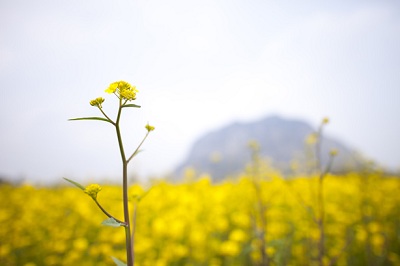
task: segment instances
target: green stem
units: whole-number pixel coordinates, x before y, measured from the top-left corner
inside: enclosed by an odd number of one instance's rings
[[[132,154],[127,161],[128,164],[132,158],[138,153],[140,148],[146,139],[149,134],[149,130],[147,133],[136,149]]]
[[[321,147],[322,135],[323,123],[321,123],[317,133],[316,152],[315,150],[316,156],[316,169],[319,176],[318,180],[317,197],[317,202],[318,214],[316,218],[316,222],[318,227],[319,234],[318,247],[318,265],[323,266],[323,259],[325,252],[324,241],[325,243],[325,235],[324,220],[325,212],[323,189],[323,180],[326,173],[322,172],[321,165],[322,158],[321,157]]]
[[[125,225],[126,242],[127,266],[134,266],[132,243],[130,229],[131,225],[130,224],[129,208],[128,199],[128,186],[127,171],[127,167],[128,163],[126,159],[124,150],[122,140],[119,124],[120,119],[121,115],[122,105],[122,100],[120,97],[120,104],[118,112],[117,119],[115,124],[118,141],[122,162],[123,168],[123,200],[124,218],[126,226]]]
[[[102,211],[104,214],[110,218],[114,219],[114,220],[123,225],[126,226],[125,222],[122,221],[116,218],[110,214],[101,206],[97,200],[98,199],[94,199],[93,197],[93,199],[97,205]]]
[[[135,244],[134,246],[135,241],[134,240],[136,229],[136,225],[137,209],[137,202],[135,202],[134,209],[134,211],[132,221],[132,233],[131,238],[132,248],[133,262],[134,264],[134,256],[135,258],[134,252]]]
[[[261,180],[259,171],[260,167],[260,159],[259,150],[255,148],[252,153],[253,171],[253,184],[255,191],[257,206],[256,214],[258,211],[258,215],[260,220],[260,227],[258,228],[256,220],[256,230],[258,239],[260,242],[259,250],[261,254],[261,260],[259,266],[269,266],[269,258],[266,252],[267,244],[266,237],[267,239],[267,220],[265,216],[267,209],[263,202],[262,196],[261,185]]]
[[[126,235],[126,242],[127,260],[127,264],[128,266],[132,266],[134,265],[134,261],[133,248],[130,229],[131,229],[129,210],[128,197],[128,190],[127,169],[127,163],[125,160],[123,163],[123,199],[124,215],[125,223],[127,226],[125,227]]]
[[[124,164],[126,164],[126,158],[123,145],[120,129],[119,124],[121,116],[122,108],[122,101],[120,98],[120,104],[117,116],[117,119],[115,124],[118,141],[120,152],[121,157],[123,165]]]
[[[110,119],[102,109],[99,105],[98,107],[99,109],[106,119],[115,126],[117,124],[115,122]]]
[[[321,148],[322,134],[323,124],[321,124],[318,130],[317,135],[317,140],[315,148],[316,148],[315,152],[316,166],[316,170],[319,172],[317,173],[321,173],[321,159],[322,161],[321,154]]]
[[[324,220],[325,212],[323,196],[323,180],[324,174],[321,174],[319,178],[318,195],[318,199],[319,211],[317,223],[319,231],[318,253],[318,257],[319,265],[323,266],[323,259],[325,251],[324,249],[325,235]]]
[[[322,266],[324,265],[323,258],[325,255],[325,229],[324,225],[325,215],[324,191],[324,185],[323,187],[324,178],[328,173],[329,172],[332,165],[333,160],[333,156],[331,156],[329,160],[328,164],[324,171],[320,173],[319,179],[318,192],[318,200],[319,212],[317,220],[317,224],[319,229],[319,237],[318,248],[319,252],[318,253],[318,257],[319,265]]]

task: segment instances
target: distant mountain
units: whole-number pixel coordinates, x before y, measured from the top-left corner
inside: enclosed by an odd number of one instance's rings
[[[306,138],[316,130],[304,121],[299,120],[287,119],[277,116],[270,116],[261,120],[247,123],[236,122],[209,133],[197,140],[192,147],[186,159],[175,171],[180,176],[187,167],[194,168],[197,172],[210,174],[214,180],[219,180],[227,176],[238,174],[243,170],[250,160],[249,141],[257,141],[260,146],[260,152],[262,156],[270,159],[273,167],[280,169],[284,172],[288,172],[290,164],[294,159],[303,165],[307,162],[306,156],[307,146],[305,143]],[[327,164],[329,156],[329,151],[334,148],[339,151],[338,156],[335,158],[332,170],[337,171],[343,171],[356,164],[353,151],[348,147],[339,141],[323,135],[321,149],[322,165]],[[313,152],[309,146],[309,151]]]

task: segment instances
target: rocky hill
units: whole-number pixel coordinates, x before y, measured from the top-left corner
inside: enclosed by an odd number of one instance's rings
[[[250,160],[249,141],[257,141],[260,146],[260,152],[262,156],[269,159],[272,166],[279,169],[284,172],[288,173],[290,164],[295,159],[299,164],[304,166],[308,159],[309,162],[314,150],[305,143],[306,138],[316,130],[304,121],[284,118],[277,116],[270,116],[260,120],[246,123],[242,122],[236,122],[216,130],[205,135],[197,140],[192,147],[185,161],[176,169],[176,173],[181,176],[185,168],[191,167],[200,173],[207,173],[211,175],[214,180],[219,180],[227,176],[238,174],[243,170]],[[339,153],[334,162],[333,167],[333,171],[343,171],[355,165],[356,161],[354,153],[351,149],[339,141],[324,135],[321,147],[322,165],[327,164],[329,156],[329,151],[333,148],[337,149]],[[307,149],[309,154],[307,160]]]

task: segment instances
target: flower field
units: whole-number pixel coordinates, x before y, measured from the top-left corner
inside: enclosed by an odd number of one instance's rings
[[[317,224],[317,177],[298,177],[287,180],[274,173],[265,178],[256,180],[250,176],[244,175],[237,179],[214,184],[205,175],[179,184],[163,181],[154,181],[148,193],[138,204],[135,240],[135,266],[190,265],[318,265],[318,246],[321,228]],[[125,237],[123,229],[104,226],[100,223],[107,218],[87,195],[75,187],[66,185],[57,187],[45,187],[0,185],[0,265],[36,266],[43,265],[114,265],[111,256],[125,260]],[[350,173],[342,176],[326,175],[324,181],[324,224],[324,250],[323,265],[400,265],[400,179],[376,173]],[[117,217],[123,217],[121,187],[108,185],[103,187],[97,199],[111,213]],[[132,210],[135,196],[144,194],[145,190],[138,185],[130,187]]]

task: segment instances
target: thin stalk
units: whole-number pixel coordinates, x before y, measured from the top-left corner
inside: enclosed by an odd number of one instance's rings
[[[260,247],[261,257],[261,265],[264,266],[268,266],[269,264],[269,260],[268,255],[266,252],[267,245],[266,240],[267,223],[265,215],[266,211],[266,208],[262,201],[261,192],[259,187],[257,188],[256,186],[256,193],[257,193],[256,197],[257,197],[259,213],[260,217],[261,228],[259,236],[259,240],[261,241]]]
[[[134,240],[136,229],[136,225],[137,209],[137,202],[135,202],[134,205],[134,210],[132,220],[132,230],[131,237],[132,247],[133,259],[134,257],[135,242]],[[134,263],[134,258],[133,261]]]
[[[109,213],[101,206],[97,200],[98,199],[93,199],[97,205],[101,210],[104,214],[110,218],[114,219],[114,220],[123,225],[126,226],[125,222],[122,221],[116,218]]]
[[[318,130],[317,135],[317,141],[315,147],[315,154],[316,166],[315,166],[319,174],[320,173],[322,172],[321,167],[321,146],[322,132],[323,124],[321,124]]]
[[[254,148],[252,155],[253,167],[253,185],[255,190],[257,205],[257,209],[260,220],[260,230],[257,230],[257,236],[260,242],[259,250],[261,254],[261,259],[260,266],[269,266],[269,258],[266,252],[267,244],[266,238],[267,228],[267,221],[265,216],[266,214],[266,207],[263,202],[262,195],[261,186],[261,182],[259,179],[260,174],[259,173],[259,165],[260,163],[259,152],[257,148]],[[257,226],[257,220],[256,223],[256,228]]]
[[[115,124],[118,141],[121,157],[123,168],[123,200],[124,218],[126,226],[125,225],[126,242],[127,262],[127,266],[134,266],[134,261],[131,236],[130,229],[131,226],[130,223],[129,207],[128,200],[128,188],[127,167],[128,163],[126,159],[122,139],[119,124],[120,119],[121,115],[122,105],[122,100],[120,97],[120,104],[118,112],[117,119]]]
[[[146,139],[150,132],[148,131],[145,136],[136,149],[132,154],[127,161],[128,164],[132,158],[138,153],[140,148]]]
[[[332,165],[333,160],[333,156],[330,156],[330,158],[327,166],[324,171],[320,174],[319,178],[318,187],[318,214],[317,223],[319,231],[318,253],[318,261],[320,266],[324,266],[323,258],[325,255],[325,228],[324,224],[325,216],[324,190],[324,178],[328,172],[329,172]]]
[[[318,214],[316,218],[316,222],[318,227],[319,232],[318,249],[318,265],[323,266],[323,259],[325,252],[324,241],[325,243],[325,231],[324,224],[325,208],[324,203],[323,186],[324,176],[326,172],[323,172],[321,168],[321,149],[322,131],[324,123],[323,121],[318,129],[317,136],[317,141],[315,147],[316,170],[319,176],[318,180],[317,195],[317,202]]]
[[[98,106],[99,109],[106,119],[108,119],[110,123],[114,125],[115,127],[116,125],[116,123],[109,118],[100,106]]]
[[[124,215],[125,223],[128,225],[125,227],[126,237],[126,242],[127,260],[127,264],[128,266],[132,266],[134,265],[134,261],[133,248],[130,229],[131,228],[129,211],[128,196],[128,191],[127,170],[127,163],[126,160],[123,164],[123,199]]]
[[[325,213],[325,209],[323,197],[323,179],[324,175],[322,173],[319,178],[318,187],[318,208],[319,206],[318,214],[317,223],[319,231],[318,253],[318,261],[320,266],[323,266],[323,259],[325,251],[324,249],[325,235],[324,221]]]

